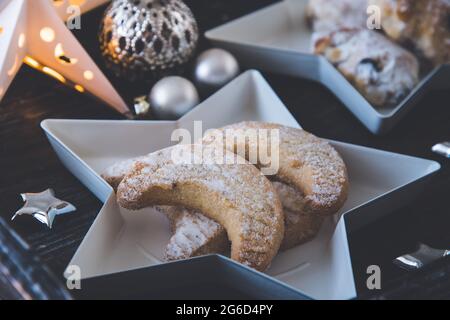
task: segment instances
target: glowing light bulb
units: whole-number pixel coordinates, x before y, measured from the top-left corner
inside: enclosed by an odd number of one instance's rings
[[[25,44],[26,38],[24,33],[21,33],[19,36],[18,40],[18,44],[19,48],[23,48]]]
[[[53,0],[53,2],[54,6],[58,7],[62,5],[63,4],[65,0]]]
[[[69,1],[71,5],[80,6],[81,6],[87,1],[85,0],[71,0]]]
[[[78,61],[78,59],[68,57],[65,53],[64,51],[61,43],[59,43],[55,46],[54,55],[58,62],[62,63],[60,64],[72,65],[77,63]]]
[[[91,81],[89,80],[93,80],[94,76],[93,72],[89,70],[86,70],[83,75],[85,79]]]
[[[40,36],[43,41],[48,42],[52,42],[55,38],[55,33],[53,29],[49,27],[45,27],[40,30]]]
[[[28,56],[25,56],[24,59],[24,63],[25,63],[31,67],[38,69],[40,66],[39,62],[38,62],[34,59]]]
[[[75,89],[81,93],[84,93],[85,91],[84,87],[80,85],[78,85],[78,84],[74,86]]]
[[[17,67],[18,69],[18,64],[19,60],[17,55],[16,54],[14,64],[12,66],[7,72],[8,76],[13,76],[16,71]]]
[[[42,71],[47,74],[53,77],[63,83],[67,82],[66,81],[66,80],[61,74],[54,70],[46,66],[42,68]]]

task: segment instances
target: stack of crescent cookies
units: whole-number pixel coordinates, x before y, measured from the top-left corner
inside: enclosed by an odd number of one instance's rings
[[[303,130],[270,123],[256,122],[243,122],[215,130],[236,136],[231,145],[217,142],[217,135],[206,133],[202,140],[193,145],[177,145],[140,157],[118,163],[106,169],[102,176],[116,191],[118,203],[121,207],[132,210],[153,207],[165,214],[171,222],[172,236],[166,248],[165,258],[170,261],[213,253],[225,254],[231,250],[231,259],[261,271],[265,270],[279,251],[291,248],[311,240],[318,232],[325,218],[337,213],[346,200],[349,185],[346,167],[338,152],[327,142]],[[277,130],[279,134],[278,147],[278,171],[274,174],[266,177],[262,172],[263,162],[258,158],[250,163],[249,149],[259,148],[260,139],[252,140],[242,136],[249,129]],[[174,154],[196,160],[201,156],[201,161],[182,162],[174,161]]]
[[[450,0],[309,0],[307,11],[307,19],[313,31],[313,52],[324,56],[354,85],[369,102],[378,107],[395,106],[412,91],[419,81],[420,75],[433,67],[450,62]]]

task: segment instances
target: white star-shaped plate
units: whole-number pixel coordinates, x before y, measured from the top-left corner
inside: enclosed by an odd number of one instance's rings
[[[353,87],[339,71],[323,57],[311,54],[311,32],[305,20],[305,8],[308,0],[285,0],[272,5],[206,32],[206,37],[216,45],[231,51],[243,65],[253,68],[313,80],[321,83],[333,92],[350,111],[374,134],[384,134],[394,127],[403,116],[409,112],[423,95],[431,89],[450,88],[450,65],[446,64],[436,68],[423,78],[413,91],[396,106],[382,108],[374,107]]]
[[[108,121],[86,120],[44,120],[42,126],[56,152],[68,169],[105,203],[98,216],[70,263],[80,266],[84,278],[162,264],[163,251],[170,236],[167,221],[156,212],[147,209],[142,212],[129,212],[118,207],[113,190],[99,175],[105,168],[118,161],[151,152],[173,144],[170,139],[172,131],[177,128],[186,128],[193,132],[194,121],[202,121],[204,130],[246,120],[269,121],[295,127],[299,125],[258,71],[247,71],[177,121]],[[356,295],[351,262],[347,240],[346,228],[356,228],[386,214],[403,204],[416,194],[430,175],[439,169],[439,164],[431,161],[339,142],[331,142],[343,157],[348,167],[350,186],[349,198],[342,210],[345,218],[338,221],[329,220],[315,239],[309,243],[281,253],[276,257],[267,273],[274,278],[315,298],[324,299],[349,299]]]

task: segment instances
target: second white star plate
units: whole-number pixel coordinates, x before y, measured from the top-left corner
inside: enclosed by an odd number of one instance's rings
[[[203,130],[219,127],[236,122],[247,120],[269,121],[295,127],[299,125],[260,74],[255,71],[248,71],[237,78],[176,122],[144,121],[51,120],[45,120],[42,125],[53,147],[65,166],[89,188],[105,204],[70,263],[81,268],[82,277],[86,278],[144,267],[164,267],[163,252],[170,236],[168,224],[164,217],[151,210],[132,212],[118,208],[112,188],[99,176],[104,169],[115,162],[151,152],[173,144],[170,139],[172,131],[177,128],[186,128],[193,132],[194,121],[202,121]],[[280,281],[314,298],[323,299],[349,299],[355,297],[356,293],[347,238],[347,229],[357,228],[391,212],[415,196],[430,175],[439,169],[439,163],[427,160],[340,142],[331,141],[332,145],[339,151],[348,167],[350,186],[349,197],[342,211],[343,217],[337,221],[329,219],[315,239],[309,243],[278,254],[266,274],[276,281]]]
[[[308,79],[319,82],[332,91],[351,112],[374,134],[384,134],[393,128],[415,105],[422,96],[430,90],[450,87],[450,64],[443,65],[435,69],[423,78],[413,91],[396,106],[392,107],[379,108],[372,105],[356,90],[337,69],[324,58],[311,54],[311,32],[307,25],[305,17],[305,8],[308,0],[285,0],[230,22],[206,32],[205,36],[216,45],[224,48],[235,54],[241,63],[248,67]]]

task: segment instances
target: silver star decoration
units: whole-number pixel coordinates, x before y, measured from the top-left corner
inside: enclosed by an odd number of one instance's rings
[[[395,259],[394,260],[394,264],[404,269],[410,270],[419,269],[426,265],[450,254],[450,250],[445,250],[435,249],[428,246],[424,244],[420,244],[418,250],[412,253],[406,254]]]
[[[446,142],[438,143],[432,147],[432,151],[443,156],[447,158],[450,158],[450,142],[448,141]]]
[[[52,189],[48,189],[40,193],[29,193],[21,194],[23,201],[25,201],[25,205],[15,213],[11,220],[14,220],[17,216],[24,215],[31,215],[40,222],[47,225],[50,228],[52,228],[53,222],[56,216],[75,211],[77,208],[68,202],[59,199],[55,197],[54,191]]]

